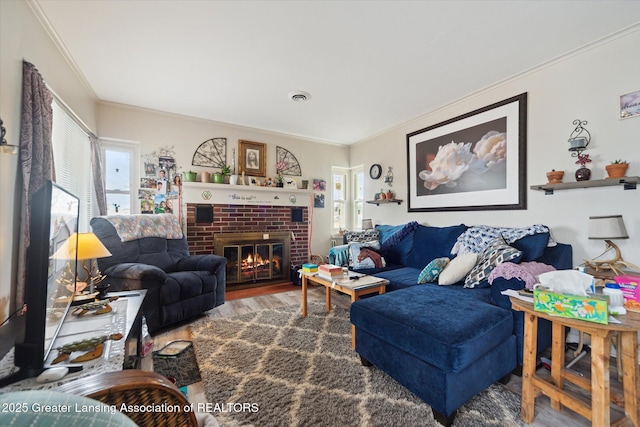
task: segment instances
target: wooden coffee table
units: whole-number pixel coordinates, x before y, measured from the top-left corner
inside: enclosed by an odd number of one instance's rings
[[[350,295],[352,303],[358,300],[360,296],[373,293],[383,294],[386,290],[386,286],[390,281],[373,276],[361,275],[354,273],[349,274],[350,277],[359,277],[355,280],[351,280],[346,276],[340,278],[334,281],[320,277],[315,273],[305,273],[300,270],[302,277],[302,316],[307,317],[307,287],[309,283],[321,285],[326,288],[325,298],[326,302],[326,312],[330,311],[331,307],[331,290],[334,289],[343,293]],[[351,327],[352,341],[352,348],[355,349],[355,327],[352,323]]]

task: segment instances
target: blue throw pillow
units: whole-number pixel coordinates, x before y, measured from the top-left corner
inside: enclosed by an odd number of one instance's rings
[[[438,258],[450,256],[451,250],[457,239],[467,228],[463,223],[459,225],[444,227],[418,226],[413,235],[413,246],[407,257],[402,263],[403,265],[421,269],[426,261]]]
[[[446,257],[437,258],[432,261],[423,269],[418,278],[418,284],[436,282],[436,280],[442,271],[449,263],[450,259]]]
[[[535,261],[543,255],[544,251],[547,246],[550,235],[549,231],[526,236],[517,240],[513,241],[510,245],[523,252],[521,262],[526,262]]]
[[[380,233],[381,253],[389,264],[394,264],[405,265],[407,257],[412,249],[414,241],[413,236],[413,223],[395,226],[387,225],[377,225],[376,228]]]

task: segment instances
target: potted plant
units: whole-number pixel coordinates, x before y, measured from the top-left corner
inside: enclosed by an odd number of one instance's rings
[[[196,180],[197,173],[192,171],[187,171],[189,172],[183,172],[183,180],[187,182],[195,182]]]
[[[221,169],[221,173],[223,177],[223,182],[228,184],[230,179],[231,171],[231,166],[225,163]]]
[[[629,165],[627,161],[619,159],[612,161],[610,165],[604,166],[608,174],[608,178],[617,178],[624,177],[627,171]]]
[[[280,161],[276,163],[276,173],[277,171],[276,178],[276,187],[283,187],[284,185],[283,171],[286,167],[286,163],[282,160],[280,160]]]

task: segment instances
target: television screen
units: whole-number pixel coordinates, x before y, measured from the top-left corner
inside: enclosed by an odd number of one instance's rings
[[[14,365],[20,369],[10,376],[0,379],[0,387],[25,378],[36,376],[44,369],[45,363],[71,303],[75,293],[77,238],[79,210],[79,199],[51,181],[47,181],[43,187],[31,196],[29,243],[26,255],[25,290],[25,301],[27,308],[24,321],[24,336],[22,340],[18,338],[15,347]]]

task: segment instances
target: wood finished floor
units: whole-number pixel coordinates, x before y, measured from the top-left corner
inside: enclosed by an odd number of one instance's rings
[[[292,291],[290,286],[276,286],[269,290],[261,289],[252,292],[247,292],[235,295],[223,305],[208,312],[205,316],[222,317],[229,317],[270,308],[292,305],[301,304],[301,291],[298,286]],[[536,417],[531,426],[546,427],[572,427],[591,426],[590,422],[564,407],[560,413],[552,410],[547,397],[541,396],[536,399]],[[192,340],[187,323],[171,329],[157,333],[154,337],[154,351],[159,349],[170,341],[180,339]],[[207,402],[202,382],[188,386],[188,398],[192,403]],[[333,291],[332,300],[333,305],[348,309],[350,305],[349,296]],[[308,300],[323,302],[325,297],[325,289],[321,287],[310,286]],[[590,359],[588,354],[574,365],[573,369],[589,377]],[[617,379],[617,374],[615,370],[615,359],[611,359],[611,389],[621,392],[621,386]],[[505,386],[510,390],[521,395],[521,378],[512,374],[512,380]],[[149,355],[142,360],[142,370],[153,370],[153,358]],[[611,418],[612,422],[622,417],[622,411],[614,407]],[[589,401],[586,394],[582,393],[585,401]],[[575,390],[570,384],[567,388]],[[545,373],[544,367],[539,372]],[[267,294],[263,292],[279,292]]]

